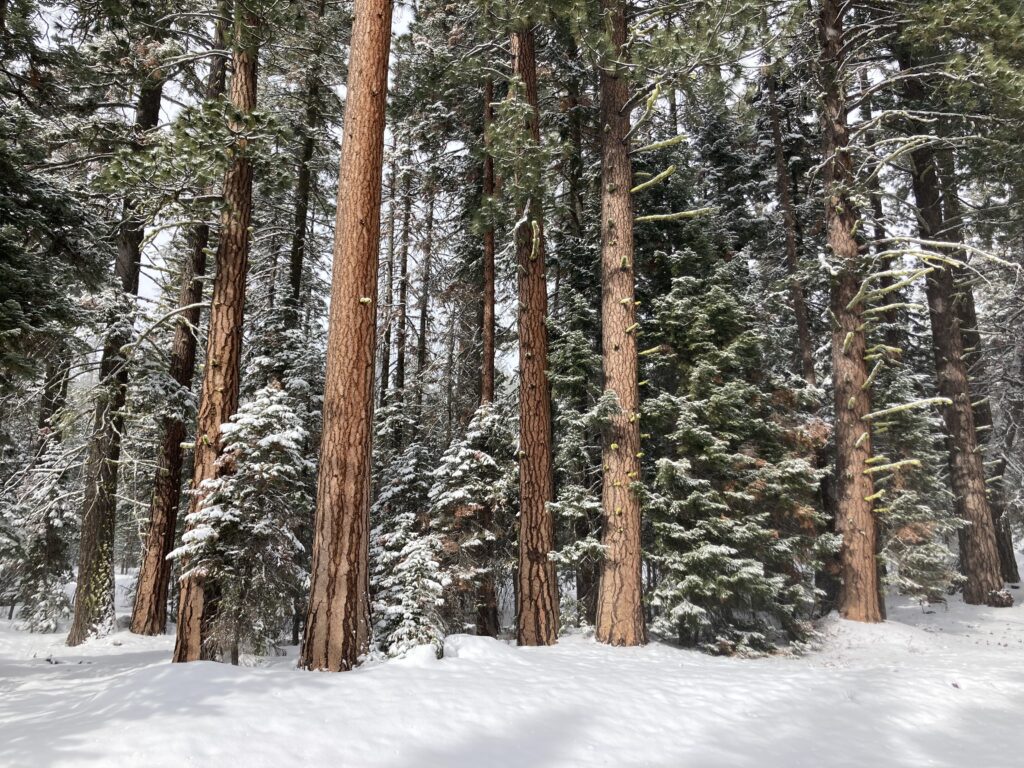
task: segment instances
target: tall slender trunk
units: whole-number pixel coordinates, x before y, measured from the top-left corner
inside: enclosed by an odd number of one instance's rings
[[[432,181],[427,184],[425,191],[428,197],[428,202],[425,226],[421,280],[421,289],[419,305],[417,349],[417,379],[415,396],[417,419],[414,426],[420,424],[426,380],[428,342],[429,306],[434,235],[434,223],[436,196],[436,190]]]
[[[865,418],[870,412],[868,373],[864,357],[866,346],[862,303],[856,300],[863,277],[859,242],[857,237],[858,213],[851,196],[855,177],[850,153],[844,78],[845,65],[843,21],[844,7],[839,0],[820,0],[819,34],[822,87],[823,175],[827,241],[837,273],[832,279],[830,301],[833,323],[831,342],[835,407],[836,472],[835,476],[836,528],[843,538],[840,556],[841,590],[838,609],[845,618],[867,622],[882,621],[885,607],[880,599],[879,572],[876,556],[878,533],[873,507],[873,483],[867,471],[871,452],[870,426]]]
[[[636,302],[635,297],[633,233],[632,176],[628,136],[630,116],[626,106],[629,98],[628,73],[619,64],[628,65],[627,30],[624,0],[602,0],[602,9],[607,16],[613,50],[600,69],[602,144],[601,184],[602,334],[604,389],[616,395],[619,407],[606,430],[602,457],[603,471],[602,509],[604,558],[599,584],[596,619],[596,639],[614,645],[639,645],[647,642],[642,597],[641,503],[636,489],[640,472],[640,449]]]
[[[973,288],[966,280],[966,270],[958,269],[954,271],[958,292],[954,302],[954,309],[958,318],[964,346],[964,360],[967,365],[974,402],[973,409],[978,442],[983,450],[992,443],[994,421],[987,386],[987,360],[984,356]],[[989,498],[996,538],[1002,577],[1006,582],[1016,583],[1021,580],[1016,560],[1011,530],[1005,515],[1006,491],[1004,482],[1005,460],[999,457],[994,463],[994,470],[990,473]],[[944,238],[956,243],[964,244],[963,220],[955,174],[955,162],[952,151],[936,152],[936,161],[940,176],[942,205],[944,210]]]
[[[550,385],[547,376],[548,343],[546,322],[547,312],[547,293],[541,191],[533,188],[520,203],[515,238],[518,267],[520,388],[520,523],[517,580],[517,640],[519,645],[548,645],[556,642],[558,625],[558,592],[555,570],[549,555],[554,548],[554,523],[548,505],[553,499],[552,426]],[[534,146],[540,143],[537,79],[532,22],[526,20],[511,36],[514,82],[513,91],[523,88],[514,98],[525,99],[529,114],[525,128]]]
[[[306,75],[305,110],[304,120],[300,130],[302,141],[298,157],[295,193],[295,206],[291,242],[289,252],[289,281],[290,293],[286,304],[285,323],[287,330],[293,330],[298,326],[303,270],[307,242],[309,206],[313,171],[311,166],[316,144],[316,133],[321,123],[320,108],[322,81],[314,61]],[[318,0],[314,21],[322,18],[325,11],[325,0]]]
[[[481,329],[482,347],[480,394],[480,407],[488,407],[493,403],[495,390],[495,303],[496,299],[495,276],[495,235],[490,209],[495,192],[495,177],[490,134],[493,118],[493,79],[487,78],[484,85],[483,98],[483,119],[484,143],[482,204],[485,209],[485,222],[483,234],[482,295]],[[487,569],[480,579],[477,591],[476,631],[478,635],[496,637],[500,631],[495,575],[493,569],[495,558],[495,543],[484,537],[484,556]],[[483,531],[490,532],[493,525],[493,510],[486,504],[480,513],[480,525]]]
[[[404,172],[402,198],[402,235],[399,247],[399,271],[398,302],[395,324],[396,353],[394,388],[396,404],[404,402],[405,397],[406,363],[408,340],[408,298],[409,278],[408,269],[411,239],[412,213],[412,182],[411,173],[407,168]],[[404,446],[404,429],[394,436],[396,441],[395,448],[399,450]]]
[[[958,513],[967,524],[959,531],[961,567],[965,576],[964,599],[969,605],[990,603],[1003,586],[995,528],[986,490],[984,466],[976,431],[959,317],[955,310],[956,287],[953,270],[944,264],[936,264],[926,278],[926,293],[931,323],[932,346],[939,394],[952,403],[941,408],[946,428],[951,485]],[[910,152],[912,186],[918,214],[918,228],[922,239],[936,241],[944,238],[944,224],[936,154],[933,145],[925,144]],[[926,85],[917,77],[909,77],[903,80],[904,93],[911,109],[926,105]],[[907,71],[915,65],[907,51],[897,46],[895,53],[902,70]]]
[[[178,414],[164,418],[163,435],[159,450],[150,510],[150,523],[137,584],[130,629],[133,633],[147,635],[163,634],[166,628],[167,610],[171,565],[167,558],[173,546],[181,497],[181,485],[184,456],[182,444],[186,437],[186,424]],[[204,222],[195,226],[189,236],[189,255],[182,269],[178,306],[179,314],[172,343],[169,367],[169,374],[179,387],[190,391],[194,377],[203,285],[210,234],[210,226]],[[226,69],[224,60],[218,55],[211,58],[206,97],[210,101],[222,95],[225,89]],[[226,44],[227,22],[222,18],[217,24],[213,48],[221,51]],[[226,3],[221,3],[222,16],[230,12]]]
[[[483,233],[482,296],[482,340],[481,405],[494,401],[495,384],[495,303],[496,299],[495,276],[495,232],[489,209],[485,213],[485,224]],[[492,78],[485,80],[483,99],[484,154],[483,161],[483,204],[489,207],[495,194],[495,176],[490,134],[494,116],[493,111],[494,88]]]
[[[394,279],[396,248],[397,161],[397,140],[392,142],[389,174],[388,195],[387,246],[387,263],[385,269],[385,281],[384,302],[387,314],[383,329],[383,339],[381,345],[381,359],[382,369],[380,375],[379,407],[383,409],[388,401],[392,347],[392,328],[394,320]]]
[[[814,349],[810,326],[810,319],[802,280],[800,276],[796,211],[792,194],[792,180],[784,152],[779,111],[776,95],[777,74],[772,71],[767,79],[767,86],[769,102],[769,118],[771,126],[776,177],[776,187],[783,216],[783,224],[785,239],[785,261],[789,282],[790,301],[797,328],[798,354],[800,373],[811,388],[817,385],[813,353]]]
[[[249,231],[252,214],[253,165],[244,135],[245,123],[240,121],[230,126],[241,135],[236,136],[233,159],[224,180],[215,276],[212,291],[209,331],[196,433],[192,489],[196,492],[190,500],[190,511],[195,511],[202,502],[201,488],[204,482],[215,478],[219,471],[217,460],[220,453],[220,429],[238,409],[240,360],[250,238]],[[214,600],[207,601],[206,585],[201,575],[193,573],[181,578],[176,643],[172,661],[186,662],[208,657],[219,650],[208,648],[205,642],[207,627],[215,607]],[[235,8],[230,96],[232,107],[242,116],[248,115],[255,109],[257,95],[258,19],[239,2]],[[181,568],[187,573],[188,565],[186,561]]]
[[[369,642],[368,537],[370,500],[377,287],[383,145],[392,8],[391,0],[355,0],[343,143],[341,150],[320,467],[312,561],[312,579],[305,635],[299,663],[302,668],[338,671],[353,668]]]
[[[94,426],[86,465],[78,576],[73,620],[67,641],[70,646],[78,645],[91,636],[108,633],[114,626],[114,570],[113,558],[119,461],[124,420],[123,409],[127,395],[128,371],[123,349],[131,340],[132,311],[126,303],[122,309],[130,315],[112,318],[103,347]],[[115,269],[116,284],[124,298],[130,301],[137,295],[145,224],[136,212],[136,201],[126,198],[123,209],[123,222],[119,228]],[[139,138],[158,126],[163,80],[147,80],[142,86],[137,100],[134,133]]]

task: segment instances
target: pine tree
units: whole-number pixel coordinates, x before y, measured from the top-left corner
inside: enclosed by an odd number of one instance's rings
[[[299,563],[303,547],[293,532],[301,515],[313,504],[305,478],[312,465],[303,452],[308,438],[293,399],[281,388],[268,385],[242,406],[221,429],[222,452],[218,458],[220,471],[200,487],[201,499],[185,520],[188,528],[181,545],[170,556],[183,564],[182,580],[197,578],[216,599],[216,608],[204,634],[204,655],[215,658],[228,656],[235,665],[243,648],[262,655],[276,648],[298,593],[305,588],[308,577]]]
[[[237,411],[240,383],[241,334],[244,312],[252,211],[253,166],[247,133],[254,121],[257,91],[258,27],[260,23],[257,10],[238,1],[234,10],[230,99],[234,112],[229,126],[234,135],[230,164],[223,181],[224,203],[220,219],[216,269],[211,298],[211,310],[202,388],[197,421],[191,510],[199,510],[205,482],[218,477],[223,466],[216,461],[221,449],[221,427]],[[174,662],[198,661],[207,646],[205,637],[214,609],[206,604],[206,593],[201,571],[193,570],[191,576],[181,579]]]

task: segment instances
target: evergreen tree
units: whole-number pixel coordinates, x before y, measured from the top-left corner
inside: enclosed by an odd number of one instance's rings
[[[294,534],[298,521],[313,504],[305,477],[313,466],[303,453],[308,437],[291,396],[279,387],[267,386],[242,406],[220,432],[224,450],[218,460],[222,470],[200,488],[201,501],[186,519],[188,531],[170,557],[182,561],[182,578],[199,577],[216,598],[214,617],[206,632],[207,654],[216,657],[228,656],[237,665],[241,649],[264,654],[277,646],[297,595],[305,588],[308,576],[299,563],[304,548]]]

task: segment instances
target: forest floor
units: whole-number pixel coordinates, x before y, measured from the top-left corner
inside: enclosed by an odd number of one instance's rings
[[[1024,592],[1015,592],[1019,605],[1009,609],[970,608],[957,599],[925,610],[908,602],[890,601],[888,622],[870,627],[829,617],[820,624],[820,647],[800,657],[718,658],[657,643],[638,649],[610,649],[578,635],[562,639],[556,647],[520,649],[492,639],[451,636],[441,661],[423,653],[341,674],[318,674],[294,670],[294,654],[244,668],[212,663],[169,664],[173,637],[143,638],[124,632],[71,649],[63,646],[63,635],[31,635],[0,621],[0,766],[8,768],[64,766],[250,768],[288,766],[356,768],[466,768],[593,766],[662,766],[676,768],[829,768],[838,766],[1016,768],[1024,759]]]

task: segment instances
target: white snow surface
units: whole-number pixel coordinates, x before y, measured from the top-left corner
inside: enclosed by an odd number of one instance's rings
[[[670,766],[674,768],[829,768],[839,766],[1016,768],[1024,764],[1024,606],[995,610],[951,601],[949,607],[922,608],[905,602],[890,602],[888,622],[867,626],[830,617],[821,624],[822,647],[801,657],[717,658],[657,643],[636,649],[608,648],[581,636],[569,636],[551,648],[518,648],[496,640],[459,635],[448,638],[442,661],[423,648],[404,658],[334,675],[295,670],[294,655],[240,667],[211,663],[169,664],[173,637],[143,638],[124,631],[73,649],[63,646],[63,635],[31,635],[0,621],[0,766],[18,768],[59,766],[280,768],[284,766],[363,768],[470,768],[592,766]]]

